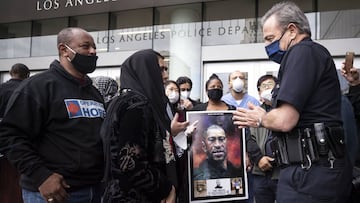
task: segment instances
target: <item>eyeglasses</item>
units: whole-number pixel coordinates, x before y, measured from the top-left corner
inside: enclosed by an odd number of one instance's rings
[[[161,68],[162,72],[168,72],[168,67],[164,66],[159,67]]]
[[[273,82],[269,82],[267,83],[263,83],[260,85],[260,89],[263,89],[261,90],[266,89],[273,89],[275,85],[275,83]]]
[[[180,91],[191,91],[191,89],[189,88],[180,88]]]

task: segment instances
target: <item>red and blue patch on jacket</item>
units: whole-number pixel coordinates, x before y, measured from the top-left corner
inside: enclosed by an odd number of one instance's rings
[[[92,100],[71,99],[66,99],[64,100],[69,117],[70,118],[78,118],[82,117],[87,118],[104,118],[105,116],[105,109],[103,104]]]

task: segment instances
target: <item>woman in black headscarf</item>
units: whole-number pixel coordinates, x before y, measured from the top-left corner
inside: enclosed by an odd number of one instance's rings
[[[110,151],[110,162],[106,166],[111,168],[110,172],[105,172],[105,178],[108,182],[104,197],[104,202],[159,202],[163,201],[170,202],[175,202],[176,169],[174,152],[172,140],[169,133],[171,120],[166,112],[167,101],[162,80],[161,69],[159,66],[157,54],[152,50],[142,50],[129,57],[123,64],[121,68],[121,95],[112,102],[109,107],[102,131],[103,138],[110,133],[113,137],[104,140],[104,148],[105,154]]]

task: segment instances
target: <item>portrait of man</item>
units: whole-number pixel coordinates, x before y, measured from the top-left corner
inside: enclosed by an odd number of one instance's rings
[[[234,126],[232,119],[232,111],[188,111],[186,117],[190,123],[198,121],[197,127],[191,138],[191,150],[188,151],[189,163],[188,168],[189,172],[190,202],[196,202],[200,203],[205,202],[236,200],[247,199],[247,186],[246,181],[241,181],[239,187],[244,188],[236,192],[233,182],[234,179],[241,180],[247,180],[246,170],[244,172],[245,160],[245,131]],[[201,186],[199,191],[199,184]]]
[[[206,129],[203,134],[202,144],[202,148],[206,154],[206,159],[202,162],[198,168],[194,169],[194,180],[201,180],[223,178],[227,178],[241,176],[241,170],[233,165],[227,158],[227,140],[226,136],[225,131],[221,126],[214,124]]]

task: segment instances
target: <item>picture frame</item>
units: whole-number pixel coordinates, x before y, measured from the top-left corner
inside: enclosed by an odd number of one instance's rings
[[[191,145],[188,151],[188,161],[189,201],[194,203],[227,201],[248,199],[248,189],[246,167],[245,136],[245,129],[241,129],[234,125],[232,119],[233,111],[188,111],[186,117],[191,124],[197,121],[197,126],[191,138]]]

